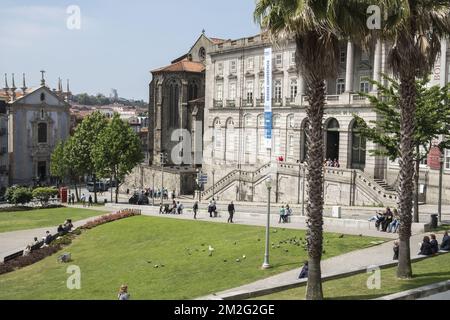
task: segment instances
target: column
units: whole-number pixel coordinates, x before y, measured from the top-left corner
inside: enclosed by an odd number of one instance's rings
[[[348,93],[353,92],[354,69],[354,44],[350,41],[348,41],[347,49],[347,53],[346,74],[346,86],[345,91]]]
[[[374,67],[373,80],[379,82],[381,81],[381,71],[382,63],[382,44],[380,40],[378,40],[376,44],[374,55]],[[373,89],[371,90],[376,93],[378,89],[376,85],[373,85]]]

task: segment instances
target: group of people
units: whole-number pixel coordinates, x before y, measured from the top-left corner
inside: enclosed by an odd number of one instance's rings
[[[23,252],[23,256],[27,256],[30,254],[34,247],[35,247],[43,242],[42,246],[47,248],[54,239],[54,237],[50,231],[46,231],[45,236],[42,237],[42,242],[37,239],[39,238],[35,237],[34,236],[34,240],[31,243],[27,244]],[[57,231],[58,234],[71,232],[73,228],[74,227],[71,219],[67,219],[64,223],[58,226]]]
[[[289,205],[285,205],[287,206],[282,206],[282,208],[280,210],[280,214],[279,223],[289,223],[289,219],[291,215],[292,217],[292,210]]]
[[[176,214],[180,215],[183,214],[184,206],[180,201],[177,201],[173,200],[171,207],[169,204],[163,205],[160,206],[160,209],[159,213],[162,214]]]
[[[324,167],[340,168],[340,164],[338,160],[339,159],[335,159],[333,160],[329,159],[324,162]]]
[[[400,225],[400,218],[399,213],[397,209],[392,210],[388,207],[385,212],[377,212],[375,216],[371,217],[368,222],[372,222],[375,221],[375,225],[377,229],[378,230],[382,232],[395,233],[397,233],[399,229]]]
[[[424,236],[422,243],[419,244],[420,248],[418,255],[423,256],[431,256],[436,254],[440,251],[450,251],[450,237],[447,230],[444,234],[443,239],[440,245],[435,234],[431,234],[430,236]],[[400,244],[398,240],[394,242],[394,260],[398,260],[399,256],[399,248]]]
[[[142,190],[142,193],[147,197],[152,198],[161,198],[161,195],[165,201],[166,200],[170,199],[175,200],[176,196],[176,192],[177,191],[173,190],[169,192],[168,189],[164,188],[165,189],[158,188],[160,189],[154,188],[156,189],[149,188],[144,189],[146,190]],[[131,190],[127,189],[127,194],[129,194]]]
[[[82,203],[83,207],[92,207],[94,204],[93,199],[91,194],[90,193],[88,197],[84,194],[83,193],[80,199],[81,203]]]

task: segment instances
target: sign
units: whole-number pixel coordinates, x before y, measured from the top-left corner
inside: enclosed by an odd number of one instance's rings
[[[265,125],[265,131],[266,145],[267,149],[271,149],[272,145],[272,84],[272,48],[266,48],[264,52],[264,89],[265,93],[264,95],[265,99],[264,103]]]
[[[437,147],[432,147],[430,150],[428,157],[428,166],[429,166],[431,170],[440,170],[440,159],[442,156],[440,149]]]

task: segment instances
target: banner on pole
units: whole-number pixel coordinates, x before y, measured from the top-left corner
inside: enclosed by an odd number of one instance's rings
[[[272,127],[273,129],[272,122],[272,48],[266,48],[264,52],[264,75],[265,81],[264,87],[265,95],[264,93],[265,102],[264,100],[265,118],[265,131],[266,145],[267,149],[272,149]]]

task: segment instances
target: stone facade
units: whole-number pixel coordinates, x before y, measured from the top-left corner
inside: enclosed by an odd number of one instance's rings
[[[0,195],[3,195],[5,191],[9,184],[9,172],[8,167],[9,169],[8,148],[8,124],[7,105],[6,101],[0,98]]]
[[[9,121],[8,125],[10,172],[10,184],[31,185],[38,182],[42,184],[50,183],[50,160],[52,152],[58,143],[65,140],[69,137],[70,127],[70,106],[65,101],[60,91],[52,91],[46,85],[43,79],[41,85],[38,89],[28,91],[19,99],[10,101],[9,106]]]

